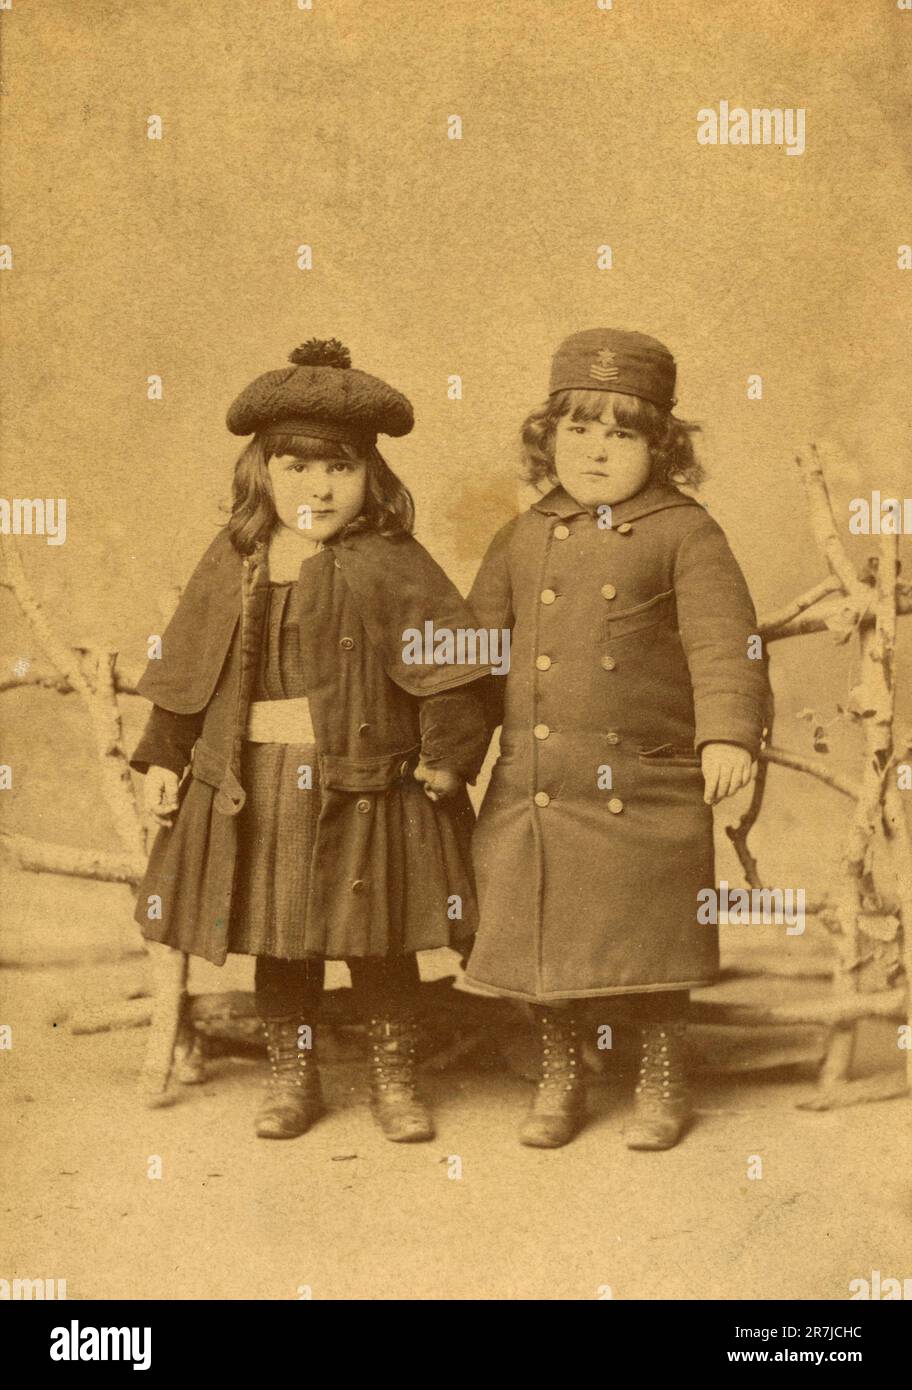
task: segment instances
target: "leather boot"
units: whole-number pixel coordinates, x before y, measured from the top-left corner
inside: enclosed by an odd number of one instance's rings
[[[531,1147],[554,1148],[567,1144],[582,1126],[585,1120],[585,1082],[581,1072],[580,1052],[574,1017],[571,1010],[536,1006],[535,1012],[540,1023],[541,1041],[541,1075],[531,1105],[520,1129],[520,1143]]]
[[[293,1138],[305,1133],[324,1109],[319,1071],[311,1048],[299,1047],[299,1028],[305,1021],[299,1017],[264,1020],[264,1027],[271,1070],[266,1094],[256,1114],[256,1132],[259,1137],[277,1139]]]
[[[407,1016],[400,1018],[370,1018],[369,1035],[371,1050],[371,1111],[386,1138],[393,1142],[419,1142],[432,1139],[435,1131],[429,1112],[417,1094],[415,1082],[417,1027],[414,1017]]]
[[[626,1142],[628,1149],[661,1150],[673,1147],[684,1133],[692,1114],[687,1086],[685,1024],[679,1020],[660,1023],[651,1023],[640,1027],[641,1048],[640,1069],[635,1095],[632,1121],[627,1131]]]

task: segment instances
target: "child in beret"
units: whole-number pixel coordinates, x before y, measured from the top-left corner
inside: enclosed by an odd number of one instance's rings
[[[291,354],[291,366],[263,374],[241,393],[227,414],[232,433],[252,436],[236,463],[230,519],[203,556],[137,689],[155,705],[130,765],[146,775],[146,801],[159,829],[135,911],[146,937],[221,964],[230,952],[255,956],[256,1009],[263,1022],[272,1073],[255,1124],[263,1139],[302,1135],[324,1108],[316,1056],[325,960],[346,960],[370,1028],[372,1111],[385,1136],[396,1143],[431,1139],[433,1122],[415,1087],[417,952],[468,940],[476,910],[468,851],[473,815],[464,785],[477,777],[486,742],[483,708],[473,689],[487,667],[405,664],[402,633],[431,621],[439,628],[470,627],[472,617],[452,583],[412,535],[413,500],[376,448],[377,433],[404,436],[414,424],[409,400],[385,383],[351,367],[349,352],[335,340],[312,340]]]
[[[585,1121],[577,1014],[584,1000],[607,1001],[587,1011],[596,1044],[611,1038],[612,1002],[627,995],[640,1029],[640,1069],[627,1145],[636,1149],[665,1149],[677,1143],[690,1117],[685,1058],[685,1022],[690,989],[711,983],[718,971],[718,931],[697,921],[700,889],[715,887],[712,805],[749,784],[755,772],[769,693],[764,661],[755,659],[756,616],[746,585],[719,525],[679,486],[701,481],[689,425],[673,416],[676,364],[666,347],[645,334],[596,328],[567,338],[554,356],[548,400],[523,423],[527,479],[552,489],[494,536],[469,597],[480,625],[511,629],[511,667],[505,683],[491,682],[490,726],[502,725],[500,752],[479,817],[473,846],[481,923],[467,967],[467,980],[490,992],[531,1002],[540,1024],[541,1078],[519,1137],[527,1145],[552,1148],[567,1143]]]

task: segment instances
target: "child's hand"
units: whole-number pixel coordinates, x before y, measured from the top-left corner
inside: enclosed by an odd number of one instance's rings
[[[179,778],[172,770],[153,765],[148,768],[145,780],[144,793],[145,808],[154,821],[161,826],[170,826],[178,805],[178,796]]]
[[[756,776],[757,764],[746,749],[738,745],[724,742],[713,742],[704,745],[701,752],[701,764],[705,783],[704,800],[706,804],[713,805],[737,792]]]
[[[464,780],[454,771],[444,768],[430,769],[420,760],[413,773],[414,778],[423,785],[425,794],[433,801],[452,796],[462,788]]]

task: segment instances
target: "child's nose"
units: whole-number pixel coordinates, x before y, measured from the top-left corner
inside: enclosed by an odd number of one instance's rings
[[[321,500],[328,500],[332,497],[333,487],[332,479],[328,477],[318,478],[314,479],[312,490],[315,497]]]

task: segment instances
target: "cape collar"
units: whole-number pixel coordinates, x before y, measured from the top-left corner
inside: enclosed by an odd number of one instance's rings
[[[620,522],[632,520],[654,512],[677,506],[701,506],[698,502],[671,485],[654,483],[649,485],[634,496],[612,505],[611,510],[612,528]],[[566,518],[584,514],[589,510],[574,499],[561,485],[532,505],[532,510],[545,514]]]

